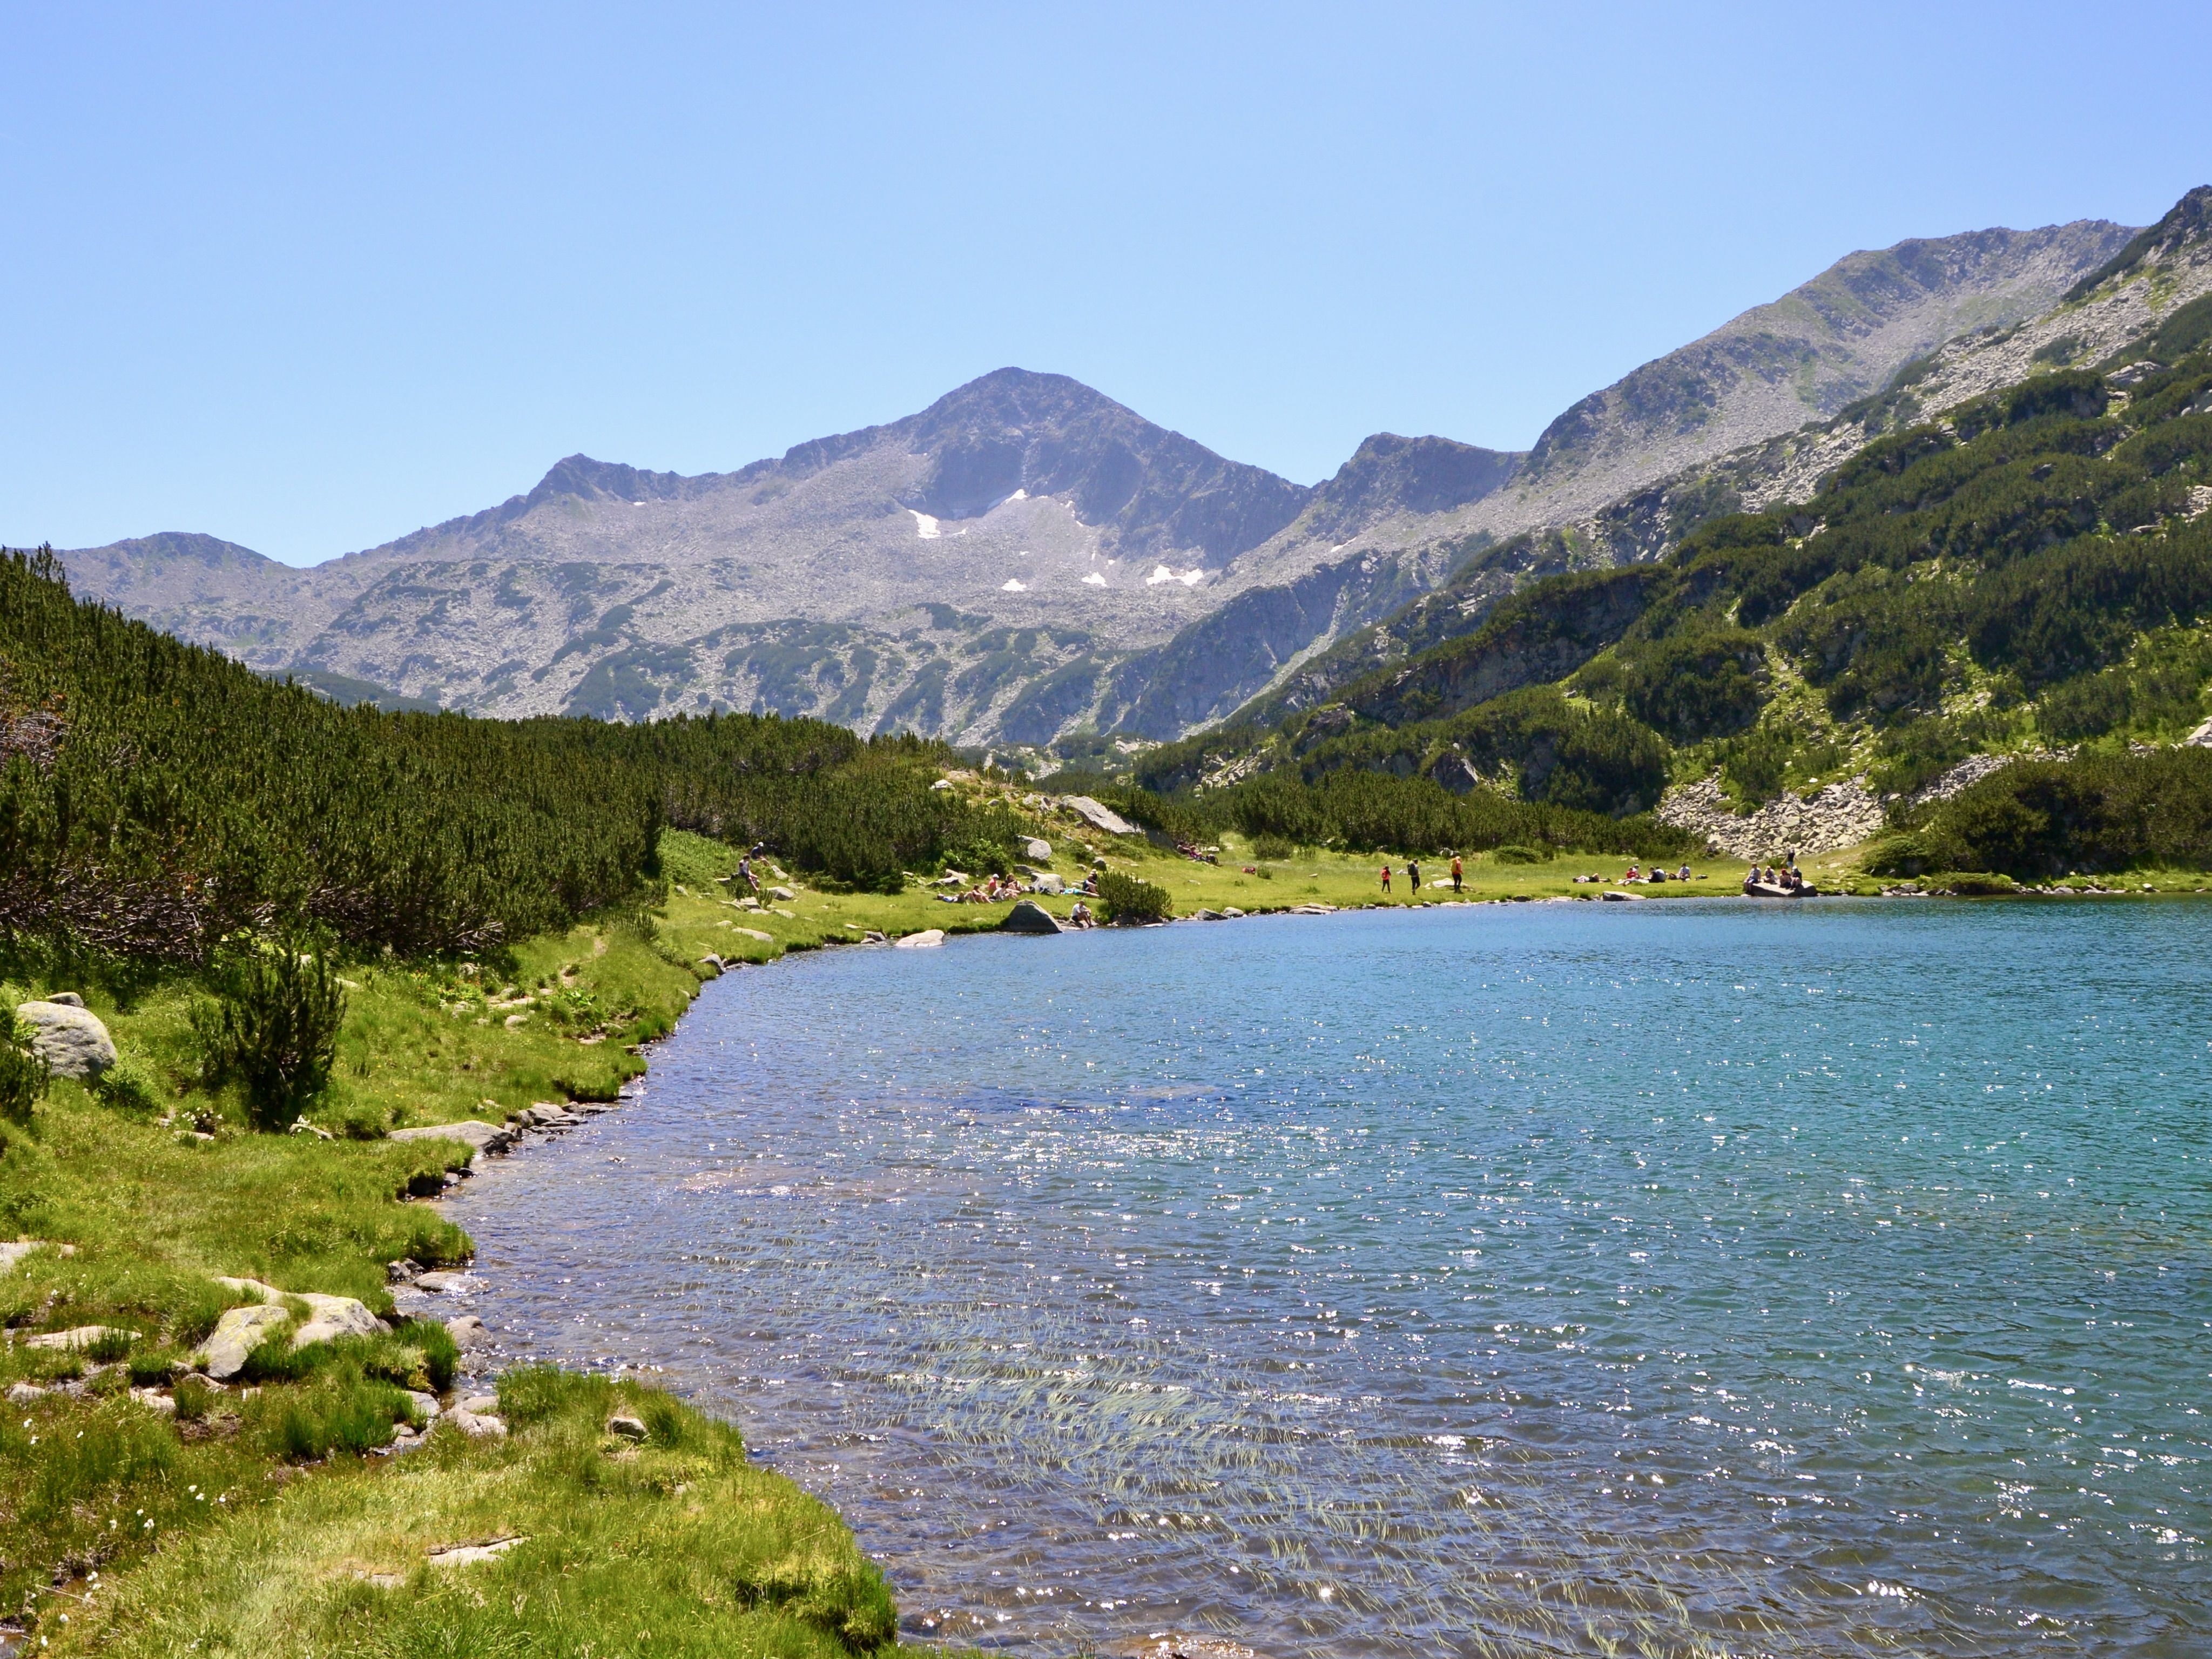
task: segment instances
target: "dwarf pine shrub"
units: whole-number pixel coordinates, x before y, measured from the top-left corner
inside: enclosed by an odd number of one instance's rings
[[[52,1076],[46,1060],[33,1049],[31,1030],[9,1010],[0,1013],[0,1120],[27,1126],[38,1103],[46,1097]]]
[[[194,1024],[202,1043],[207,1080],[216,1087],[234,1079],[242,1085],[249,1116],[258,1129],[282,1132],[326,1087],[336,1057],[337,1042],[344,1012],[345,992],[325,951],[302,951],[290,940],[246,951],[230,969],[226,994],[218,1003],[195,1010]]]
[[[1109,872],[1099,878],[1098,891],[1103,919],[1112,924],[1128,925],[1164,921],[1173,914],[1170,896],[1165,888],[1120,872]]]

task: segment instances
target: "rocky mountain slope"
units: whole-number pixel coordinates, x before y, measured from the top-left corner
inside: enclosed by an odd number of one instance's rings
[[[1156,790],[1232,787],[1271,772],[1425,776],[1455,794],[1489,789],[1535,802],[1621,814],[1652,810],[1742,856],[1855,843],[1898,811],[1930,807],[2022,758],[2068,754],[2123,757],[2212,742],[2212,186],[2196,190],[2033,319],[1948,343],[1824,422],[1717,458],[1563,530],[1515,538],[1523,580],[1510,596],[1481,592],[1485,570],[1462,573],[1302,677],[1312,703],[1277,696],[1229,726],[1146,755],[1137,776]],[[2033,836],[2077,808],[2044,801],[1981,827]],[[1645,496],[1697,501],[1694,527],[1650,544],[1669,514]],[[2039,867],[2061,854],[2039,842],[2002,867]]]
[[[868,730],[911,729],[969,742],[1040,744],[1085,727],[1166,739],[1218,720],[1409,602],[1443,587],[1465,617],[1579,546],[1516,533],[1572,525],[1625,495],[1842,406],[1965,326],[2016,322],[2115,256],[2131,233],[2100,221],[2025,233],[1990,231],[1851,256],[1812,283],[1576,405],[1524,457],[1431,437],[1372,436],[1334,477],[1311,489],[1227,459],[1065,377],[1006,368],[902,421],[811,441],[732,473],[686,477],[570,457],[507,503],[302,572],[208,537],[166,534],[64,555],[76,589],[265,669],[299,674],[335,690],[512,715],[562,711],[630,718],[715,706],[817,714]]]

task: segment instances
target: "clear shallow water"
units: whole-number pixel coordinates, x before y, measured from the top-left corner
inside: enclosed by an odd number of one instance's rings
[[[2177,904],[1743,904],[1489,906],[823,953],[719,981],[658,1052],[642,1097],[558,1142],[499,1162],[453,1203],[492,1286],[477,1302],[516,1356],[643,1365],[744,1426],[755,1453],[836,1503],[893,1578],[909,1630],[1041,1653],[1116,1649],[1158,1629],[1225,1630],[1267,1654],[1686,1653],[2198,1654],[2212,1649],[2212,908]]]

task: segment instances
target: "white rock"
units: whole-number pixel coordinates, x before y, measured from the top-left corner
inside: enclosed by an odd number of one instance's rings
[[[1094,799],[1085,796],[1067,796],[1060,802],[1094,827],[1108,834],[1118,836],[1138,836],[1143,834],[1139,829]]]
[[[0,1274],[4,1274],[11,1271],[25,1256],[36,1250],[45,1247],[45,1242],[37,1240],[24,1240],[12,1243],[0,1243]]]
[[[266,1304],[255,1304],[226,1310],[213,1333],[195,1355],[210,1376],[219,1381],[232,1378],[243,1369],[247,1355],[270,1334],[288,1322],[290,1316],[283,1307]]]
[[[908,949],[927,948],[943,945],[945,935],[942,929],[931,928],[904,935],[893,942],[897,948]]]
[[[441,1567],[463,1565],[496,1559],[508,1549],[527,1540],[522,1537],[507,1537],[481,1544],[456,1546],[430,1552],[428,1559],[430,1565]]]
[[[157,1389],[133,1387],[129,1393],[133,1401],[147,1408],[173,1415],[177,1408],[173,1396]]]
[[[453,1123],[421,1126],[392,1132],[387,1138],[397,1142],[433,1139],[447,1139],[462,1141],[476,1152],[501,1152],[508,1149],[516,1139],[513,1131],[474,1119]]]
[[[138,1334],[124,1328],[93,1324],[29,1336],[25,1339],[25,1346],[46,1350],[77,1351],[88,1349],[106,1337],[115,1336],[135,1339]]]
[[[506,1423],[496,1416],[479,1414],[463,1408],[457,1408],[447,1415],[447,1419],[471,1439],[504,1437],[507,1431]]]
[[[609,1433],[625,1439],[641,1442],[647,1437],[647,1429],[641,1419],[632,1415],[617,1414],[607,1419],[606,1429]]]
[[[406,1390],[407,1397],[416,1417],[427,1424],[440,1414],[441,1408],[434,1395],[418,1390]]]
[[[12,1385],[7,1391],[6,1399],[10,1405],[18,1406],[27,1404],[43,1397],[50,1392],[47,1389],[23,1382],[20,1382]]]
[[[222,1381],[243,1368],[246,1354],[289,1316],[283,1303],[287,1296],[307,1305],[308,1316],[291,1330],[289,1346],[295,1350],[312,1343],[381,1334],[390,1328],[358,1299],[313,1292],[287,1293],[257,1279],[217,1276],[216,1282],[234,1291],[258,1293],[264,1301],[227,1310],[201,1352],[209,1375]]]
[[[787,885],[773,885],[769,890],[769,895],[772,898],[785,902],[795,902],[797,893]]]
[[[487,1346],[490,1341],[490,1333],[482,1319],[473,1315],[461,1315],[446,1321],[447,1329],[459,1348],[465,1350]]]
[[[1042,839],[1031,838],[1024,842],[1024,854],[1030,862],[1039,864],[1048,863],[1052,857],[1052,849],[1048,842]]]
[[[56,1076],[83,1079],[97,1077],[116,1064],[117,1054],[112,1037],[102,1023],[78,1003],[64,1003],[57,1000],[24,1002],[16,1008],[17,1018],[32,1028],[32,1047]]]

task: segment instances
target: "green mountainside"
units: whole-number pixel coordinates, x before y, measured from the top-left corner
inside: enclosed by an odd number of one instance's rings
[[[1845,414],[1856,443],[1804,498],[1741,512],[1743,475],[1655,560],[1600,568],[1589,538],[1556,533],[1478,550],[1449,583],[1349,643],[1316,707],[1258,702],[1230,728],[1149,752],[1136,763],[1136,781],[1159,793],[1243,788],[1263,776],[1370,773],[1620,817],[1651,811],[1727,842],[1724,817],[1824,790],[1886,810],[1893,822],[1933,823],[1960,788],[2010,761],[2044,762],[1978,786],[1982,798],[2026,787],[2057,761],[2103,766],[2167,750],[2172,788],[2212,769],[2212,750],[2190,747],[2206,730],[2212,651],[2212,293],[2160,306],[2205,259],[2210,189],[2197,191],[2036,327],[2047,343],[2077,313],[2085,333],[2132,305],[2143,325],[2085,364],[2067,351],[2038,348],[2023,374],[1932,412],[1914,397],[1943,378],[1924,367]],[[1505,569],[1534,576],[1498,599]],[[1678,804],[1703,792],[1705,817]]]

